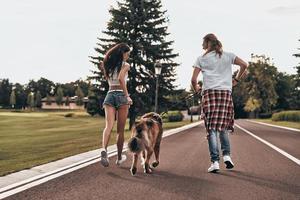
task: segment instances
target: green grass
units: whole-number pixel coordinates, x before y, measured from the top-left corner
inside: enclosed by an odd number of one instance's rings
[[[102,117],[90,117],[86,112],[74,112],[74,117],[67,118],[63,116],[70,112],[35,112],[29,113],[5,112],[1,111],[0,114],[0,176],[17,171],[53,161],[73,155],[99,148],[101,146],[102,132],[105,125],[104,118]],[[184,122],[164,123],[164,129],[166,130],[182,126],[189,123],[189,121],[182,121]],[[114,145],[116,136],[116,126],[115,126],[109,143]],[[125,140],[128,140],[130,136],[130,131],[126,131],[125,134]],[[127,125],[126,124],[126,130],[128,129]]]
[[[273,121],[270,119],[256,119],[255,121],[263,122],[266,123],[274,125],[282,126],[292,128],[300,129],[300,123],[298,122],[282,121]]]

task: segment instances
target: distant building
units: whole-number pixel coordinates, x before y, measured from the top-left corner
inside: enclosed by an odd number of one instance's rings
[[[67,110],[82,110],[86,109],[88,101],[88,97],[84,97],[83,100],[83,105],[79,106],[80,105],[76,105],[77,96],[73,96],[75,97],[69,97],[69,105],[66,105],[67,99],[67,97],[63,97],[62,104],[63,105],[58,105],[56,102],[56,101],[55,97],[51,97],[48,99],[47,97],[43,98],[41,102],[42,102],[42,109],[47,109],[60,110],[58,109]]]

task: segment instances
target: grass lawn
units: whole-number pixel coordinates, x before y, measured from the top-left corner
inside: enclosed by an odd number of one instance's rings
[[[257,119],[254,121],[262,122],[274,125],[282,126],[292,128],[300,129],[300,123],[298,122],[282,121],[273,121],[270,119]]]
[[[86,112],[73,112],[74,116],[68,118],[64,116],[67,112],[36,112],[28,113],[6,112],[0,112],[0,176],[10,173],[42,164],[91,150],[98,149],[101,145],[102,133],[105,123],[103,117],[90,117]],[[182,126],[191,122],[188,121],[180,122],[166,123],[165,122],[164,127],[165,130]],[[110,144],[114,144],[116,136],[116,127],[115,125],[111,138]],[[130,136],[130,132],[126,131],[125,136],[125,140],[128,140]]]

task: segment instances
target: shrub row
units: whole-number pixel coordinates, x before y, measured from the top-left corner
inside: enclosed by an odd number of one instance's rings
[[[276,113],[275,112],[272,116],[272,121],[285,121],[300,122],[300,111],[281,111],[283,112]]]

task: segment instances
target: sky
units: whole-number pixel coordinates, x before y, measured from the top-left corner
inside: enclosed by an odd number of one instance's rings
[[[79,0],[7,0],[1,2],[0,13],[0,78],[9,78],[10,82],[25,84],[31,79],[38,80],[41,76],[57,83],[64,83],[87,78],[95,67],[89,61],[88,57],[97,55],[94,49],[98,41],[96,37],[105,37],[102,31],[106,30],[107,23],[111,17],[108,11],[111,6],[116,6],[116,0],[89,0],[85,1]],[[212,1],[202,0],[187,0],[183,1],[167,0],[162,0],[163,10],[168,10],[165,16],[169,18],[168,29],[170,35],[166,40],[174,40],[173,48],[175,53],[179,53],[179,57],[174,60],[181,64],[177,69],[177,80],[175,84],[180,88],[189,88],[192,71],[192,66],[198,56],[202,54],[202,38],[208,33],[214,33],[222,43],[225,51],[232,52],[246,61],[250,61],[251,53],[260,55],[264,54],[272,58],[275,65],[279,71],[291,74],[296,73],[295,66],[300,62],[300,58],[294,58],[292,54],[299,52],[300,44],[300,27],[299,23],[300,15],[300,0],[294,0],[216,0]]]

